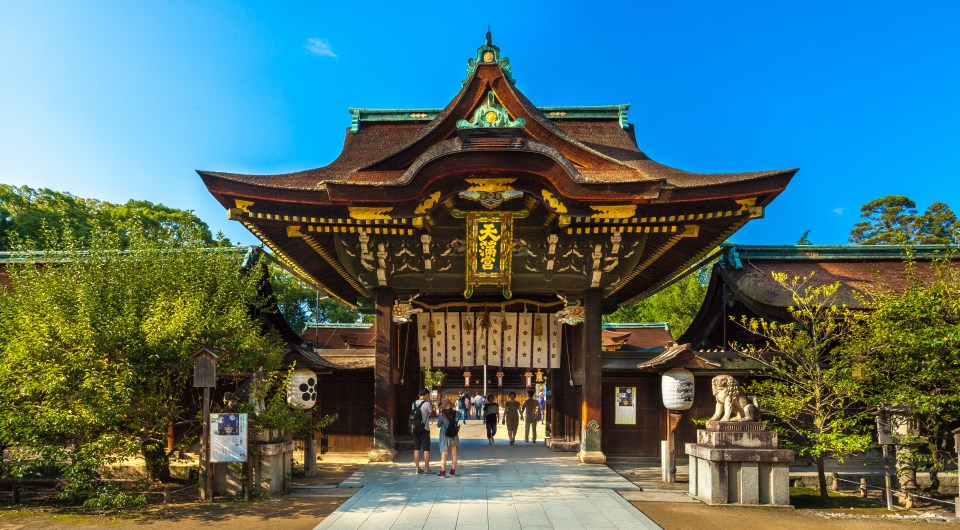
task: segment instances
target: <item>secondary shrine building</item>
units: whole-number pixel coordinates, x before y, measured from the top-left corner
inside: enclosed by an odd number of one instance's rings
[[[794,176],[795,169],[725,174],[695,174],[654,162],[638,148],[625,106],[537,107],[518,90],[509,63],[489,35],[470,61],[460,90],[443,109],[354,109],[340,156],[327,166],[288,174],[252,175],[199,171],[207,187],[233,218],[248,228],[295,274],[346,305],[374,312],[373,414],[366,418],[373,438],[373,458],[388,458],[407,432],[406,411],[418,392],[423,367],[441,368],[453,374],[502,373],[509,378],[540,370],[548,382],[551,443],[577,447],[583,462],[604,462],[603,430],[613,422],[602,405],[602,315],[650,295],[703,257],[751,219],[757,219]]]

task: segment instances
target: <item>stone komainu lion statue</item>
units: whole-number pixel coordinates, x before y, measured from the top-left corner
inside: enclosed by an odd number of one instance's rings
[[[716,399],[716,410],[710,421],[730,421],[734,413],[739,417],[738,421],[758,421],[758,410],[755,404],[748,399],[740,388],[735,378],[729,375],[717,375],[712,380],[712,392]]]

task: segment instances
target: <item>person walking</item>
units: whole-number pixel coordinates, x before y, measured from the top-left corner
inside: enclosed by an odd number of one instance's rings
[[[431,443],[429,430],[430,418],[433,413],[433,408],[429,398],[429,392],[425,387],[419,391],[419,399],[414,402],[411,408],[411,434],[413,435],[414,449],[414,461],[417,474],[432,474],[430,467],[430,445]],[[422,451],[425,470],[421,468],[420,462],[421,453]],[[414,413],[419,412],[419,419]]]
[[[527,391],[528,396],[521,405],[520,411],[523,415],[525,423],[525,441],[531,443],[536,443],[537,433],[537,424],[539,420],[540,410],[538,402],[534,397],[534,390]],[[531,428],[532,430],[532,442],[531,441]]]
[[[546,418],[545,397],[543,392],[539,392],[537,398],[538,404],[540,408],[540,416],[543,423],[546,424]]]
[[[485,404],[483,409],[487,433],[488,442],[491,446],[494,442],[494,437],[497,431],[497,424],[499,420],[499,408],[497,404],[494,400],[493,394],[490,394],[486,400],[484,400]]]
[[[473,402],[477,419],[481,419],[484,415],[483,414],[484,408],[486,404],[486,401],[482,395],[478,392],[475,397]]]
[[[466,420],[467,420],[468,412],[464,406],[464,401],[465,395],[461,392],[456,401],[455,412],[456,410],[456,420],[458,423],[462,420],[464,425],[468,424]],[[441,411],[443,410],[441,407]]]
[[[503,421],[507,428],[510,445],[514,445],[520,417],[519,411],[520,407],[520,402],[516,401],[516,392],[509,392],[509,398],[504,404],[504,419]]]
[[[449,475],[455,477],[458,459],[457,452],[459,445],[459,423],[457,417],[458,413],[453,408],[453,406],[447,398],[441,401],[437,424],[439,428],[439,442],[441,457],[441,469],[437,476],[442,478],[447,476],[446,467],[448,452],[452,455],[452,460]]]

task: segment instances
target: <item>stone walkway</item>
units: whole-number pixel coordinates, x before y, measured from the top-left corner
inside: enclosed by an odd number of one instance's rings
[[[632,529],[653,529],[661,528],[625,500],[617,491],[638,491],[637,487],[605,466],[580,464],[574,455],[549,451],[542,443],[528,444],[520,440],[513,446],[508,445],[502,425],[494,446],[488,445],[479,422],[473,421],[461,429],[461,457],[456,477],[441,478],[431,475],[416,475],[411,451],[401,451],[393,463],[366,464],[339,487],[363,488],[321,523],[315,529],[414,529],[489,529],[503,530],[537,528],[579,529],[588,528]],[[431,466],[439,472],[438,446],[434,441]]]

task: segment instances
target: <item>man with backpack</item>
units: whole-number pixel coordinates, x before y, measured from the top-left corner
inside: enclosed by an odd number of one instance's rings
[[[413,436],[414,450],[414,459],[417,474],[432,474],[430,467],[430,446],[431,442],[429,428],[430,418],[433,413],[433,408],[429,398],[429,390],[422,388],[419,393],[419,399],[414,402],[411,408],[409,419],[410,432]],[[420,454],[423,451],[424,469],[420,467]]]

